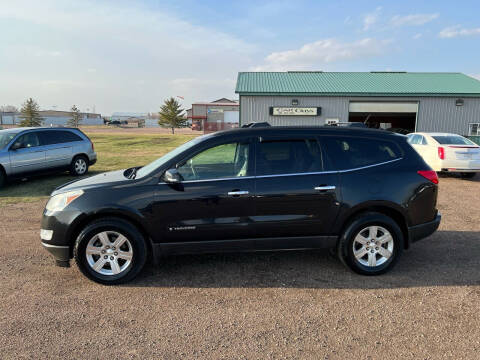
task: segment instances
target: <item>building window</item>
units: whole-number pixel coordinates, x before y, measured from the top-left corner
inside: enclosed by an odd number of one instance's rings
[[[475,136],[480,135],[480,123],[471,123],[469,127],[469,136]]]

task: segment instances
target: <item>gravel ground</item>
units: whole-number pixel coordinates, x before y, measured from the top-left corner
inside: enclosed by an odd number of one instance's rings
[[[33,358],[128,358],[284,359],[480,359],[480,175],[473,180],[463,180],[451,177],[441,178],[439,204],[443,219],[440,230],[429,238],[415,244],[402,258],[393,271],[380,277],[362,277],[349,272],[325,252],[296,252],[172,257],[164,260],[160,266],[147,268],[137,280],[125,286],[107,287],[95,284],[82,276],[75,265],[68,269],[55,267],[51,258],[39,245],[39,219],[44,203],[9,205],[0,208],[0,359]]]

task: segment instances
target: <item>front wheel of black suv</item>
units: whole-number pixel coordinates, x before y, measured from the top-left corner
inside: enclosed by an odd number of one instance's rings
[[[107,285],[113,285],[127,282],[131,280],[141,271],[145,264],[147,255],[147,247],[143,236],[136,227],[124,220],[116,218],[105,218],[88,224],[81,232],[77,238],[74,247],[74,257],[78,266],[82,273],[92,280],[99,283]]]
[[[380,275],[390,270],[398,260],[402,252],[404,245],[404,241],[402,231],[396,222],[391,218],[383,214],[374,212],[368,212],[360,215],[351,221],[344,231],[338,243],[337,252],[339,258],[345,265],[355,272],[365,275]]]

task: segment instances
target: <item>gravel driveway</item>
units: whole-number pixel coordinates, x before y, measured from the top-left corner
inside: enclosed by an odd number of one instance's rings
[[[439,206],[444,219],[437,233],[413,246],[402,258],[391,273],[378,277],[363,277],[349,272],[326,252],[296,252],[170,257],[157,267],[149,266],[137,280],[125,286],[107,287],[95,284],[82,276],[75,265],[68,269],[54,267],[52,258],[40,247],[38,232],[44,202],[2,206],[0,214],[0,359],[32,358],[89,358],[226,359],[371,359],[480,359],[480,175],[471,181],[450,177],[441,177]]]

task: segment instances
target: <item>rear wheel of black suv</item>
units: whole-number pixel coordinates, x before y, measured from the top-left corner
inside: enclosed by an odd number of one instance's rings
[[[82,273],[92,280],[99,283],[109,285],[124,283],[130,281],[141,271],[145,264],[147,255],[147,247],[143,236],[136,227],[124,220],[116,218],[106,218],[91,223],[84,228],[77,238],[74,247],[74,257],[78,266]]]
[[[404,245],[404,241],[402,231],[396,222],[391,218],[380,213],[372,212],[368,212],[360,215],[351,221],[344,231],[339,241],[337,252],[338,256],[343,263],[352,270],[360,274],[367,275],[380,275],[390,270],[398,260],[402,252]]]

